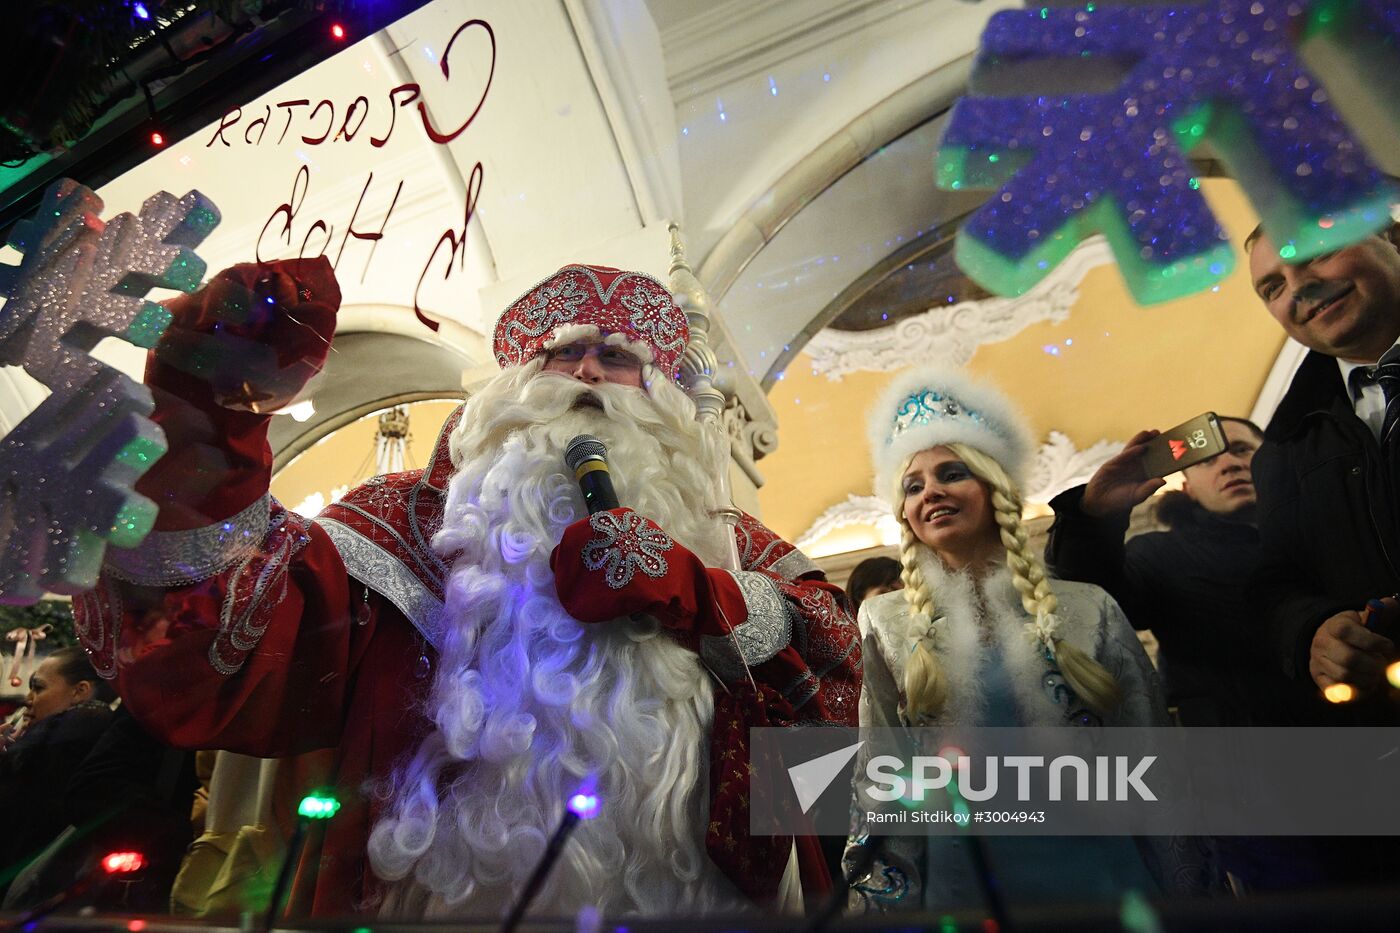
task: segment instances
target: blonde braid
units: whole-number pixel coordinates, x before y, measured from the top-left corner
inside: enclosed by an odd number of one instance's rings
[[[900,552],[902,592],[910,611],[914,630],[928,630],[929,634],[920,637],[906,661],[904,683],[906,714],[910,722],[916,724],[936,717],[947,702],[947,684],[936,656],[932,650],[932,631],[934,603],[931,591],[918,564],[918,549],[921,545],[903,514],[903,509],[897,507],[894,514],[901,528]],[[907,462],[898,474],[900,478],[896,503],[903,498],[902,476],[909,466]]]
[[[916,549],[919,543],[915,537],[911,528],[901,515],[899,520],[901,531],[900,553],[902,593],[916,624],[921,624],[925,627],[932,623],[933,607],[933,599],[918,565]]]
[[[1050,584],[1043,563],[1031,547],[1022,519],[1022,503],[1013,483],[999,463],[980,451],[961,444],[950,444],[950,448],[991,490],[991,500],[1014,587],[1020,595],[1023,608],[1034,620],[1026,625],[1030,635],[1047,647],[1072,690],[1097,713],[1104,714],[1116,707],[1121,699],[1121,690],[1111,674],[1098,662],[1073,645],[1057,637],[1058,621],[1054,614],[1059,604]]]

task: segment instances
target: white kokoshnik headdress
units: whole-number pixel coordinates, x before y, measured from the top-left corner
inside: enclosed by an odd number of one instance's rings
[[[925,365],[903,373],[894,380],[873,407],[869,421],[869,438],[875,471],[876,495],[888,502],[897,516],[904,508],[899,485],[900,473],[909,459],[922,450],[954,443],[966,444],[997,461],[1020,492],[1031,463],[1033,447],[1030,434],[1018,409],[1000,390],[955,368]],[[1053,612],[1041,609],[1026,622],[1026,634],[1045,649],[1048,657],[1053,651],[1059,622]]]
[[[875,473],[875,493],[898,509],[902,504],[895,501],[897,474],[909,458],[925,449],[959,442],[975,448],[998,461],[1019,489],[1024,484],[1033,448],[1029,434],[1017,409],[997,388],[974,379],[958,369],[930,366],[914,368],[896,377],[872,408],[868,423],[869,439]]]

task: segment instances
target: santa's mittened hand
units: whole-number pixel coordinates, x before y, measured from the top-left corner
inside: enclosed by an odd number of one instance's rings
[[[219,407],[263,413],[285,407],[322,367],[328,354],[341,294],[328,260],[318,259],[241,264],[223,270],[195,294],[177,297],[166,305],[174,320],[155,352],[157,367],[167,367],[207,385]]]
[[[650,615],[671,629],[723,632],[714,620],[709,572],[695,555],[671,539],[655,522],[629,509],[620,508],[598,513],[570,525],[551,557],[557,592],[565,611],[583,623],[596,623],[640,613]]]

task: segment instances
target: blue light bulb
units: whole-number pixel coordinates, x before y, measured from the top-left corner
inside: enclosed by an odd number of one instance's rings
[[[569,810],[577,816],[583,819],[589,819],[596,815],[599,808],[599,801],[597,795],[579,793],[570,798],[567,805]]]

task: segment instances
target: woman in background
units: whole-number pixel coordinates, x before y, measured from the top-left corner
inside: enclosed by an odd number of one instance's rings
[[[16,871],[35,856],[69,825],[65,809],[65,790],[74,771],[89,754],[112,721],[112,690],[94,671],[85,652],[79,646],[58,649],[41,662],[31,676],[25,703],[27,721],[19,737],[0,754],[0,813],[10,814],[9,826],[0,835],[0,887],[7,886]]]

